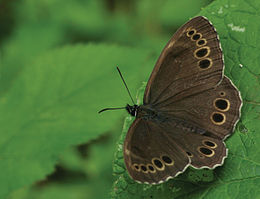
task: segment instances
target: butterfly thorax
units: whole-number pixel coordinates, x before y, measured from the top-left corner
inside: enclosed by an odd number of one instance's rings
[[[138,107],[137,112],[137,116],[135,117],[140,118],[141,118],[145,120],[158,120],[160,116],[159,115],[157,111],[153,108],[150,106],[144,105],[142,105]]]

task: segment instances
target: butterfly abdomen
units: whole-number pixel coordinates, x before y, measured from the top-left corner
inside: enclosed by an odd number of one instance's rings
[[[177,128],[181,130],[181,132],[192,133],[201,134],[205,134],[207,131],[205,129],[201,128],[194,124],[188,121],[180,119],[174,118],[169,117],[167,120],[164,121],[168,124],[165,124],[165,126],[169,126],[169,125],[173,128]]]
[[[184,121],[182,122],[181,122],[177,124],[177,128],[179,128],[183,130],[184,132],[188,132],[201,134],[205,134],[206,132],[207,131],[203,129],[189,123],[185,121]]]

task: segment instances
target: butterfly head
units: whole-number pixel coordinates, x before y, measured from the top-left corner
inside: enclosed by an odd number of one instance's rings
[[[134,105],[132,106],[128,104],[127,103],[126,107],[125,107],[128,113],[133,116],[136,117],[138,108],[138,105]]]

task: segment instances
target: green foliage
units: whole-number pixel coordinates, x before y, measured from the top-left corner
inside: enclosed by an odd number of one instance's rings
[[[59,49],[51,51],[37,58],[29,66],[28,64],[14,81],[12,87],[5,96],[1,99],[0,104],[1,113],[4,117],[1,118],[1,128],[3,133],[1,141],[1,158],[0,167],[2,172],[0,184],[2,195],[6,192],[5,186],[13,189],[37,181],[35,180],[43,179],[45,175],[53,171],[53,166],[57,161],[57,156],[69,146],[83,143],[98,137],[102,133],[109,129],[111,129],[119,118],[119,114],[110,112],[106,114],[98,115],[97,111],[106,105],[123,104],[127,101],[125,97],[113,97],[119,95],[122,88],[114,68],[115,64],[122,65],[122,70],[129,75],[129,81],[136,71],[144,71],[138,69],[137,66],[141,65],[145,66],[144,60],[149,54],[144,50],[133,49],[107,45],[90,45],[85,46],[81,45],[73,46],[69,46]],[[97,59],[97,54],[104,59]],[[106,60],[107,67],[104,67],[104,60]],[[106,78],[109,73],[112,78]],[[135,86],[135,82],[130,86]],[[102,99],[98,94],[102,94]],[[131,57],[135,57],[134,61]],[[106,80],[105,84],[102,80]],[[14,182],[14,178],[18,179]]]
[[[213,3],[202,11],[199,15],[204,15],[210,19],[218,31],[225,56],[225,74],[232,79],[241,92],[244,104],[242,110],[242,116],[233,136],[226,141],[229,152],[229,156],[226,160],[224,165],[213,170],[209,170],[205,169],[201,170],[189,169],[183,174],[174,179],[162,184],[154,186],[135,183],[128,175],[122,162],[123,158],[120,154],[122,154],[122,148],[123,138],[133,120],[130,116],[126,118],[122,136],[119,142],[114,169],[118,178],[113,187],[112,194],[112,198],[214,198],[258,198],[260,195],[259,185],[260,187],[260,160],[259,151],[260,137],[258,133],[260,126],[259,119],[260,121],[260,94],[260,81],[259,83],[260,73],[258,55],[259,54],[258,39],[260,25],[258,13],[260,6],[259,1],[229,0],[231,1],[220,0]]]
[[[85,198],[165,198],[256,198],[260,195],[258,190],[259,182],[260,162],[258,152],[258,147],[260,140],[258,133],[259,125],[259,108],[260,98],[258,46],[260,4],[255,0],[218,0],[208,6],[210,0],[170,0],[154,1],[140,0],[136,1],[80,0],[41,0],[33,1],[27,0],[15,1],[2,0],[0,4],[0,25],[1,29],[0,40],[0,156],[0,198],[7,199],[62,198],[66,199]],[[226,66],[225,72],[241,91],[244,102],[241,119],[234,135],[226,141],[230,153],[223,166],[213,170],[201,170],[189,169],[177,178],[158,186],[140,185],[131,180],[125,170],[122,153],[123,139],[133,119],[127,116],[121,135],[123,110],[96,114],[101,109],[107,107],[120,107],[131,102],[115,68],[119,66],[127,82],[132,94],[137,93],[140,104],[145,86],[142,81],[147,81],[156,60],[167,41],[179,26],[198,13],[208,17],[215,25],[219,33],[225,56]]]

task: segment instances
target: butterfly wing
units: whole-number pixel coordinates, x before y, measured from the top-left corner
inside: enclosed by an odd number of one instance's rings
[[[209,132],[213,137],[217,137],[223,139],[231,133],[240,116],[240,109],[242,102],[239,92],[228,78],[223,76],[223,61],[222,52],[216,31],[212,25],[206,18],[200,16],[192,19],[181,27],[174,35],[162,52],[151,75],[147,85],[144,97],[144,105],[150,105],[159,111],[167,112],[174,117],[179,118],[194,124]],[[215,106],[225,106],[226,103],[227,109],[222,109]],[[226,96],[221,96],[219,92],[225,92]]]
[[[193,125],[200,128],[204,130],[206,134],[212,137],[218,138],[222,140],[232,133],[235,126],[240,117],[240,109],[242,105],[242,102],[239,91],[236,88],[228,78],[224,76],[222,82],[217,86],[208,90],[195,94],[191,97],[186,97],[179,101],[169,100],[159,104],[154,107],[161,112],[174,118],[179,118],[187,124]]]
[[[160,124],[160,128],[164,130],[167,134],[168,140],[178,140],[178,143],[186,153],[186,154],[191,160],[191,165],[196,168],[208,168],[212,169],[223,164],[224,160],[227,155],[227,150],[225,144],[222,140],[208,136],[197,133],[191,132],[188,128],[186,129],[182,127],[176,127],[175,122],[173,121],[169,121]]]
[[[130,127],[125,139],[124,146],[124,156],[125,164],[127,168],[128,172],[133,179],[139,182],[144,183],[151,183],[155,184],[163,182],[169,179],[174,177],[185,170],[189,166],[190,160],[186,153],[174,140],[170,139],[169,140],[165,133],[166,132],[155,123],[150,121],[137,118]]]
[[[219,83],[222,79],[223,67],[224,66],[220,44],[217,33],[212,25],[205,17],[200,16],[192,19],[182,26],[172,37],[163,50],[148,81],[143,101],[144,105],[149,104],[155,105],[163,102],[169,99],[179,100],[189,95],[203,91],[213,87]]]
[[[230,80],[223,76],[223,58],[217,33],[211,23],[205,17],[195,17],[180,28],[174,35],[164,48],[157,62],[148,82],[143,99],[144,106],[149,107],[156,111],[156,114],[163,116],[163,120],[154,121],[137,118],[131,126],[126,136],[124,144],[124,158],[127,169],[131,177],[135,180],[144,183],[159,183],[165,181],[170,178],[174,177],[185,170],[189,164],[197,168],[213,168],[222,164],[224,159],[227,155],[227,151],[223,140],[232,130],[239,118],[240,114],[240,109],[242,102],[239,93]]]

